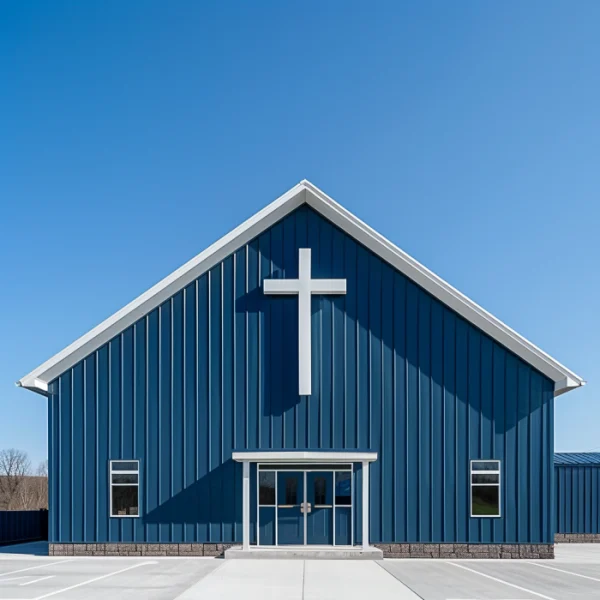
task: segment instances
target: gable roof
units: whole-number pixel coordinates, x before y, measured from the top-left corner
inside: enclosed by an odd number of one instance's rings
[[[18,381],[17,385],[46,395],[51,381],[100,347],[235,251],[303,204],[308,205],[474,325],[555,382],[555,396],[585,384],[584,380],[450,285],[363,222],[307,180],[303,180],[277,199],[94,328]]]
[[[593,465],[600,466],[600,452],[585,452],[585,453],[569,452],[565,453],[555,453],[554,458],[554,464],[561,466],[589,466]]]

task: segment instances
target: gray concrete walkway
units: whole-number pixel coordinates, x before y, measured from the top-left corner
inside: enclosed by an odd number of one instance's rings
[[[44,600],[49,597],[64,600],[126,599],[131,600],[240,600],[372,600],[540,600],[600,600],[600,545],[571,545],[557,546],[555,560],[422,560],[418,559],[370,561],[312,560],[226,560],[209,558],[159,557],[44,557],[44,545],[26,545],[1,548],[0,553],[0,599],[5,600]]]

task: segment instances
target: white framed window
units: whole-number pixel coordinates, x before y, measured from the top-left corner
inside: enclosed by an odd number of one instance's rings
[[[501,462],[498,460],[472,460],[470,463],[470,477],[471,517],[480,518],[501,517]]]
[[[110,489],[110,517],[139,517],[139,460],[110,460],[109,465]]]

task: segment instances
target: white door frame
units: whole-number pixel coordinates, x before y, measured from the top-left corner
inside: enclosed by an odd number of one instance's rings
[[[335,468],[335,465],[327,465],[331,468],[314,468],[294,469],[286,470],[285,466],[278,463],[257,463],[256,478],[257,482],[256,489],[256,517],[257,547],[271,548],[280,546],[278,538],[278,473],[285,472],[292,472],[303,473],[303,493],[302,504],[306,506],[308,493],[307,482],[307,474],[310,472],[331,473],[332,489],[333,500],[332,507],[333,542],[332,547],[338,546],[335,536],[335,518],[336,514],[335,491],[336,480],[335,475],[338,472],[350,473],[350,492],[351,502],[350,507],[351,511],[350,518],[351,531],[350,542],[350,546],[354,546],[354,481],[355,477],[353,465],[348,468]],[[275,544],[260,545],[260,508],[270,508],[274,505],[260,505],[259,498],[260,487],[259,486],[259,474],[262,472],[275,473]],[[302,513],[304,534],[302,546],[309,546],[307,539],[307,512]],[[277,469],[268,469],[269,466],[277,466]],[[291,467],[299,465],[288,464]],[[286,544],[280,547],[290,546]],[[345,506],[339,508],[348,508]]]
[[[243,550],[250,550],[250,463],[257,463],[257,494],[258,492],[258,463],[275,465],[279,466],[281,471],[284,464],[329,464],[333,466],[340,463],[347,464],[362,463],[362,548],[369,549],[369,500],[370,494],[369,463],[377,460],[378,452],[340,451],[263,451],[245,450],[232,452],[232,460],[243,463],[243,507],[242,511],[243,525]],[[354,541],[354,473],[351,478],[351,492],[352,496],[351,509],[351,517],[352,527],[351,540]],[[259,540],[259,523],[257,514],[257,543]],[[322,471],[325,469],[312,469]]]

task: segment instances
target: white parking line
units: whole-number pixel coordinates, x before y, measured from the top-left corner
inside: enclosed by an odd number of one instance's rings
[[[53,576],[55,575],[48,575],[50,576],[46,576],[36,579],[20,584],[18,585],[23,586],[27,586],[37,582],[51,578],[55,577]]]
[[[0,574],[0,578],[9,575],[13,574],[41,568],[54,565],[73,561],[75,559],[64,559],[59,561],[48,563],[43,563],[36,566],[26,568],[9,572],[3,573]]]
[[[92,579],[70,586],[66,588],[54,591],[37,597],[31,600],[41,600],[55,595],[64,593],[73,589],[78,588],[103,579],[137,568],[143,566],[157,564],[159,561],[149,561],[147,562],[139,563]]]
[[[453,562],[445,563],[456,567],[473,573],[497,582],[514,588],[547,600],[556,600],[556,599],[523,587],[517,585],[498,578],[492,576]]]
[[[537,563],[529,563],[542,568],[548,569],[575,576],[591,580],[598,582],[600,582],[600,579],[570,571]]]
[[[4,579],[1,579],[0,582],[1,583],[23,579],[29,577],[26,575],[21,575],[23,576],[12,577]]]

